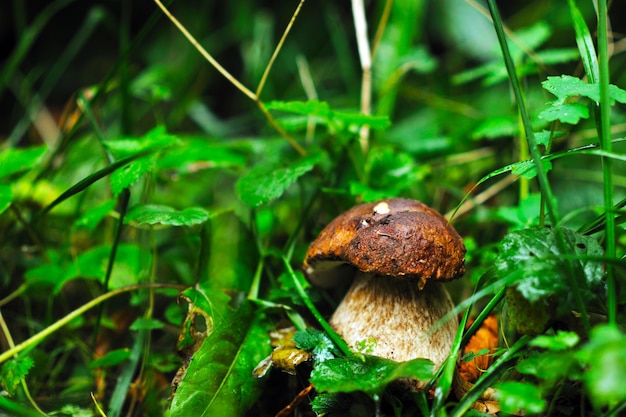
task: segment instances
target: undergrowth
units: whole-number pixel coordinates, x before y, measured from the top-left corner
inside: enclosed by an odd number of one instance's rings
[[[578,1],[540,3],[507,5],[503,21],[495,1],[436,4],[402,0],[340,5],[333,2],[263,5],[251,1],[197,6],[182,2],[81,6],[71,0],[55,0],[43,7],[13,2],[15,42],[0,70],[0,99],[9,109],[1,116],[3,145],[0,150],[0,343],[0,415],[34,416],[207,415],[259,416],[480,415],[618,416],[626,407],[625,261],[626,147],[623,135],[626,97],[619,6]],[[438,370],[424,358],[400,363],[368,355],[368,341],[349,347],[326,321],[347,289],[325,290],[312,286],[301,271],[304,254],[317,233],[336,216],[356,204],[392,197],[416,198],[443,213],[465,239],[467,276],[449,284],[461,325],[447,362]],[[399,391],[393,381],[409,377],[424,380],[428,388],[417,392]],[[84,15],[66,39],[70,11]],[[470,366],[476,377],[471,381],[459,380],[459,370]],[[112,35],[119,49],[97,49]],[[83,54],[90,50],[94,65],[84,65]]]

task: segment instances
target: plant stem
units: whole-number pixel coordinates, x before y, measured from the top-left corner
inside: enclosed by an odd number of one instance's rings
[[[386,0],[384,8],[378,25],[376,31],[372,45],[371,56],[372,60],[375,58],[376,52],[382,38],[382,36],[389,20],[390,15],[393,3],[393,0]]]
[[[256,103],[273,128],[277,130],[290,144],[300,155],[304,156],[306,152],[285,130],[281,128],[256,94],[246,87],[215,60],[209,53],[195,38],[169,11],[160,0],[153,0],[157,5],[168,18],[178,29],[199,53],[219,72],[232,84],[245,95]],[[301,6],[304,0],[302,0],[284,34],[283,38],[287,35],[295,18],[299,12]],[[266,71],[257,90],[261,92],[269,71],[266,67]],[[273,64],[273,61],[281,46],[284,39],[281,40],[270,61],[268,68]]]
[[[365,12],[365,8],[363,0],[352,0],[352,10],[358,49],[362,72],[361,93],[361,113],[366,114],[371,114],[371,95],[372,91],[371,78],[371,71],[372,55],[368,38],[367,22]],[[366,154],[369,146],[369,127],[365,124],[360,131],[360,143],[363,154]]]
[[[530,190],[530,180],[523,176],[518,180],[520,181],[519,198],[520,202],[528,198]],[[519,160],[524,161],[530,159],[529,156],[528,142],[520,135],[518,140],[519,144],[518,154],[519,152]],[[519,124],[522,124],[519,130],[521,132],[525,131],[520,119]]]
[[[41,415],[35,411],[9,399],[9,398],[4,396],[0,396],[0,410],[8,411],[15,414],[9,414],[22,417],[41,417]]]
[[[290,143],[291,146],[302,156],[306,156],[306,150],[299,145],[276,121],[272,115],[265,106],[262,101],[256,100],[257,104],[259,108],[273,128]]]
[[[463,338],[461,342],[461,347],[467,344],[472,336],[473,336],[480,327],[485,319],[486,319],[496,306],[501,302],[505,295],[506,287],[502,287],[492,298],[487,304],[481,311],[470,326],[464,333]]]
[[[300,0],[300,1],[289,22],[266,67],[263,74],[256,91],[256,96],[258,101],[260,96],[270,72],[278,54],[282,48],[283,44],[291,29],[296,19],[300,12],[305,0]]]
[[[233,85],[244,94],[254,101],[257,101],[257,95],[241,83],[214,59],[210,53],[206,51],[195,38],[169,11],[160,0],[153,0],[167,17],[177,28],[200,54],[219,72]]]
[[[607,152],[612,152],[612,144],[610,132],[611,127],[610,122],[609,79],[609,67],[607,21],[607,0],[598,0],[598,39],[600,106],[600,130],[602,149]],[[615,216],[613,212],[613,162],[611,158],[602,157],[603,173],[605,215],[606,251],[607,258],[616,258]],[[608,322],[615,325],[617,308],[614,270],[612,264],[606,264],[607,278],[607,298]]]
[[[43,411],[41,409],[32,397],[27,384],[26,383],[26,379],[22,378],[20,382],[25,396],[34,409],[42,415],[46,415],[47,414]],[[15,345],[11,334],[1,312],[0,313],[0,329],[6,340],[10,348],[13,348]]]
[[[449,412],[448,416],[453,417],[459,417],[465,415],[470,409],[474,403],[487,388],[497,381],[510,360],[514,359],[521,350],[525,348],[528,343],[531,339],[529,335],[524,335],[509,349],[489,367],[487,371],[483,374],[475,384],[459,402],[455,408]]]
[[[87,311],[97,306],[103,302],[115,296],[128,292],[143,288],[147,288],[151,285],[137,284],[110,291],[95,298],[44,329],[16,346],[0,354],[0,364],[17,354],[30,347],[37,345],[46,338],[60,329]],[[179,288],[181,285],[169,284],[151,284],[155,287],[168,288]]]
[[[352,352],[343,339],[331,328],[329,323],[325,320],[312,302],[310,298],[306,293],[298,277],[293,270],[288,260],[283,255],[282,260],[298,294],[311,313],[338,348],[347,356],[351,356]]]

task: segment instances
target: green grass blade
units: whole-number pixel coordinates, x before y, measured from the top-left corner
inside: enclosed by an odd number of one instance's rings
[[[84,92],[79,92],[77,95],[77,100],[80,104],[84,110],[83,111],[84,115],[88,118],[89,121],[97,139],[103,150],[107,159],[110,164],[115,162],[115,160],[109,149],[105,145],[106,139],[102,131],[99,126],[95,115],[92,108],[90,100],[86,98]]]
[[[435,395],[434,401],[431,410],[431,416],[445,416],[445,400],[447,399],[452,387],[456,365],[462,348],[462,340],[463,330],[466,326],[471,309],[467,308],[459,324],[459,328],[457,332],[449,355],[444,364],[440,369],[439,375],[436,380]]]
[[[117,225],[114,239],[108,261],[103,286],[106,293],[109,289],[109,283],[115,262],[116,256],[121,239],[122,232],[124,227],[124,219],[128,209],[128,205],[130,197],[130,191],[126,189],[118,196],[119,213],[120,213]],[[95,325],[93,345],[96,346],[96,341],[104,311],[103,305],[101,305],[98,312],[98,316]]]
[[[497,305],[501,302],[505,295],[506,287],[502,287],[491,299],[478,315],[474,321],[467,330],[464,335],[461,344],[463,346],[468,343],[470,339],[476,332],[479,329],[483,322],[489,315]]]
[[[122,413],[124,404],[126,400],[132,382],[137,372],[137,368],[140,364],[140,360],[146,344],[148,334],[148,330],[144,329],[140,329],[137,333],[133,346],[131,350],[131,354],[128,360],[125,364],[118,378],[110,400],[107,417],[119,417]]]
[[[598,83],[600,76],[597,58],[593,39],[584,19],[574,0],[568,0],[571,15],[576,35],[576,41],[586,74],[590,83]]]
[[[119,169],[127,165],[133,161],[156,151],[155,149],[150,149],[120,160],[90,175],[77,183],[64,192],[51,203],[43,209],[41,211],[35,218],[36,221],[59,204],[73,196],[80,193],[96,182]]]
[[[523,350],[531,339],[529,336],[523,336],[508,350],[490,366],[488,370],[484,373],[472,388],[466,394],[449,414],[450,417],[459,417],[466,414],[484,391],[495,383],[501,376],[505,369],[508,365],[509,361],[517,357],[518,353]]]
[[[602,150],[608,153],[612,153],[612,142],[610,132],[609,68],[607,22],[607,7],[606,0],[599,0],[597,4],[598,22],[598,54],[597,58],[591,34],[574,0],[568,0],[576,35],[576,40],[587,76],[591,83],[600,83],[600,96],[599,109],[595,112],[598,119],[598,129]],[[608,208],[613,207],[613,160],[603,157],[604,202],[606,210],[604,215],[606,236],[606,253],[608,257],[616,257],[615,217],[614,212]],[[607,302],[608,318],[610,323],[615,323],[617,306],[615,280],[613,266],[609,264],[607,268]]]
[[[1,394],[0,399],[0,410],[10,413],[5,415],[9,415],[17,417],[41,417],[41,414],[14,401],[12,401],[7,397]]]
[[[105,293],[109,288],[109,283],[118,247],[121,240],[121,237],[124,226],[124,219],[128,210],[128,205],[130,197],[130,190],[124,189],[118,198],[119,212],[119,217],[114,240],[111,251],[111,253],[107,267],[104,283],[104,287]]]
[[[120,288],[101,295],[91,300],[85,304],[77,308],[62,318],[58,320],[19,344],[12,348],[0,353],[0,365],[15,355],[29,348],[37,345],[57,331],[67,325],[87,311],[97,306],[111,298],[127,292],[150,287],[146,285],[139,284]],[[180,286],[175,284],[152,284],[151,286],[155,288],[176,288],[180,289]]]
[[[391,11],[385,32],[382,35],[373,66],[373,72],[383,81],[378,88],[379,100],[375,113],[381,115],[392,115],[398,99],[398,95],[402,87],[402,83],[392,81],[401,65],[402,61],[413,48],[421,31],[421,26],[426,15],[426,2],[413,0],[395,0],[391,6]],[[384,93],[379,90],[384,89]]]
[[[516,72],[515,67],[508,45],[501,18],[494,0],[488,0],[489,8],[500,45],[509,77],[518,106],[530,152],[534,163],[543,200],[552,225],[559,225],[560,221],[556,207],[556,201],[542,163],[541,156],[531,123],[530,117]],[[585,329],[589,332],[590,326],[586,307],[581,295],[579,281],[584,275],[572,262],[567,262],[568,274],[571,280],[572,291],[577,302],[577,306],[581,315]],[[559,252],[565,254],[569,253],[567,244],[560,228],[556,228],[556,241]],[[607,99],[608,97],[608,84],[607,86]]]
[[[610,113],[611,109],[609,93],[609,64],[608,45],[607,0],[599,0],[597,9],[598,17],[598,44],[599,66],[600,103],[600,141],[602,145],[602,150],[610,154],[612,149]],[[616,244],[615,215],[610,209],[613,205],[614,196],[613,181],[613,160],[609,158],[603,158],[604,201],[605,210],[606,256],[612,258],[617,256]],[[606,276],[607,288],[607,306],[609,323],[615,324],[617,312],[617,293],[613,265],[607,264]]]
[[[578,230],[579,233],[589,235],[597,233],[605,229],[606,216],[603,212],[603,214],[599,215],[592,220],[585,224],[581,226]],[[613,209],[611,211],[614,213],[620,213],[622,208],[626,207],[626,197],[614,205]],[[620,219],[623,219],[623,216],[620,216]]]
[[[300,281],[300,279],[296,274],[286,258],[283,256],[282,261],[286,268],[288,276],[292,279],[292,282],[304,304],[309,310],[313,316],[335,344],[346,356],[351,356],[352,352],[343,339],[331,328],[329,323],[323,317],[319,311],[315,306],[306,292]]]

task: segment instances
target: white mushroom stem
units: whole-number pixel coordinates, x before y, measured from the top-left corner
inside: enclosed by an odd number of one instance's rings
[[[414,280],[369,274],[358,272],[352,285],[330,320],[330,324],[352,348],[363,342],[368,346],[372,345],[372,349],[364,353],[399,361],[405,361],[417,358],[429,358],[438,369],[449,355],[458,326],[456,315],[442,323],[437,323],[455,307],[442,283],[430,282],[421,291]]]

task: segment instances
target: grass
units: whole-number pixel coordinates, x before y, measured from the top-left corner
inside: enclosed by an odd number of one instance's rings
[[[86,6],[58,0],[41,9],[27,2],[12,4],[14,42],[0,70],[0,101],[9,109],[0,119],[0,229],[4,237],[0,251],[1,411],[13,415],[171,415],[407,415],[462,416],[497,407],[503,414],[616,416],[626,408],[624,306],[626,235],[624,231],[624,85],[619,5],[598,2],[597,9],[577,1],[503,5],[489,0],[487,9],[471,2],[440,6],[402,0],[347,4],[302,2],[280,9],[249,1],[220,5],[154,1],[151,5],[97,4]],[[436,371],[422,358],[399,364],[353,351],[327,322],[346,289],[324,290],[310,286],[300,269],[307,246],[332,218],[355,204],[396,196],[418,199],[447,215],[467,243],[467,277],[450,284],[461,325],[447,363]],[[490,355],[490,367],[481,370],[463,397],[455,396],[459,367],[477,355]],[[467,350],[478,339],[483,321],[495,314],[498,322],[498,348]],[[417,375],[429,379],[427,390],[415,393],[397,392],[388,381]],[[80,26],[72,19],[82,12]],[[483,397],[493,387],[495,397]]]

